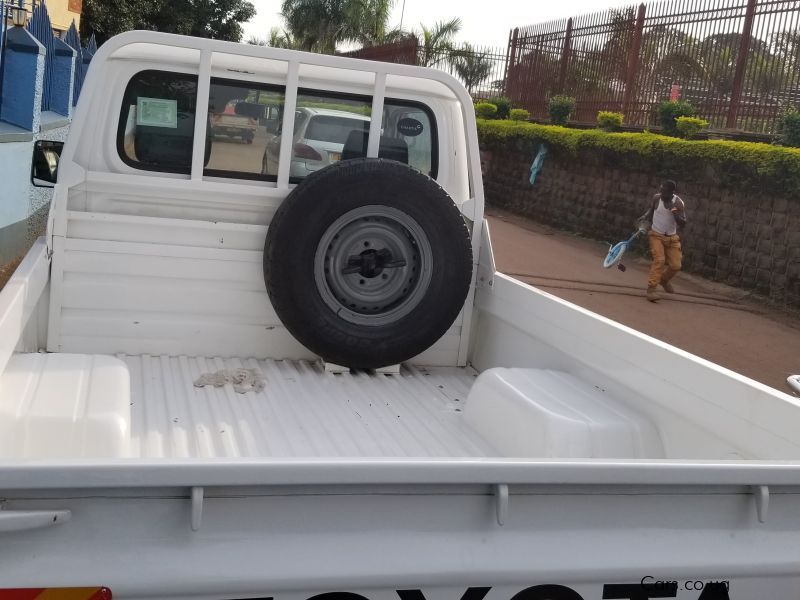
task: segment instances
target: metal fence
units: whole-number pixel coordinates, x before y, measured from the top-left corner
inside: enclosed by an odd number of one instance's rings
[[[83,82],[91,60],[97,49],[94,33],[92,34],[86,47],[81,46],[81,38],[73,21],[66,33],[63,41],[76,51],[76,55],[73,96],[73,106],[76,105],[82,88]]]
[[[51,92],[50,88],[53,84],[54,56],[53,30],[46,6],[43,2],[33,8],[32,15],[27,27],[29,32],[45,47],[45,57],[43,89],[41,111],[47,111],[51,110],[50,104]]]
[[[41,111],[51,110],[50,103],[52,96],[50,87],[54,84],[53,80],[54,62],[54,40],[56,35],[52,26],[45,0],[0,0],[0,98],[2,98],[4,71],[3,63],[6,46],[6,29],[11,26],[11,11],[12,7],[24,8],[29,16],[27,30],[45,47],[45,63]],[[88,66],[97,48],[93,33],[85,48],[81,44],[81,40],[74,21],[62,40],[77,52],[75,67],[73,98],[73,106],[77,101]]]
[[[420,48],[417,65],[438,68],[447,72],[459,79],[475,99],[482,99],[503,95],[505,87],[506,63],[508,55],[507,49],[487,46],[473,46],[469,44],[464,44],[451,50],[427,50]]]
[[[760,133],[775,133],[782,109],[800,101],[800,0],[670,0],[663,2],[631,6],[513,30],[509,41],[509,62],[505,90],[514,103],[528,109],[535,118],[547,119],[547,99],[558,92],[577,98],[575,119],[580,122],[594,122],[598,110],[623,111],[628,124],[647,126],[657,124],[656,110],[661,101],[678,98],[690,101],[715,129],[737,129]]]
[[[412,37],[405,40],[376,46],[367,46],[360,49],[340,54],[345,56],[370,60],[403,64],[416,64],[418,48],[418,42],[416,38]]]
[[[6,46],[6,32],[11,20],[10,9],[13,2],[5,0],[0,0],[0,98],[2,98],[2,94],[4,74],[4,61]],[[13,5],[17,5],[18,4],[16,0],[14,0]]]
[[[450,73],[462,81],[474,98],[485,98],[502,94],[504,89],[504,82],[508,53],[506,48],[488,47],[478,47],[466,44],[452,48],[428,48],[421,44],[413,37],[399,42],[377,46],[366,47],[350,52],[344,53],[345,56],[373,60],[439,68]]]

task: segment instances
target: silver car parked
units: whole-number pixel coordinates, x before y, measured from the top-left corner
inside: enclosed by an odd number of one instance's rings
[[[331,109],[302,107],[297,109],[295,114],[292,155],[290,171],[290,177],[302,178],[341,159],[344,146],[352,131],[369,132],[370,117],[356,113]],[[281,137],[279,133],[267,144],[262,163],[262,175],[277,175]]]

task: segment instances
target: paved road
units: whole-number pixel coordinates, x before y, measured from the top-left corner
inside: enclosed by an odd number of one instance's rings
[[[643,258],[623,260],[628,270],[603,269],[601,264],[608,245],[548,229],[524,219],[495,211],[489,211],[490,228],[498,270],[593,311],[788,393],[786,376],[800,371],[800,319],[794,319],[747,299],[742,291],[681,273],[675,279],[676,295],[662,294],[663,299],[655,305],[644,298],[648,264]]]
[[[210,159],[206,168],[260,174],[262,166],[262,160],[267,143],[274,136],[266,133],[264,126],[259,126],[252,144],[246,144],[239,138],[228,138],[224,136],[215,136],[212,142],[212,149]]]

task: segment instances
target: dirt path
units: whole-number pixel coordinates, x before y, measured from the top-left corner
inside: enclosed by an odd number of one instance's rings
[[[661,294],[663,299],[656,304],[645,301],[644,294],[649,263],[636,257],[623,260],[628,270],[603,269],[601,263],[608,249],[607,245],[549,229],[522,218],[492,210],[488,214],[497,268],[501,271],[574,303],[788,393],[785,381],[788,375],[800,372],[800,321],[750,301],[742,291],[681,273],[675,280],[676,295]]]

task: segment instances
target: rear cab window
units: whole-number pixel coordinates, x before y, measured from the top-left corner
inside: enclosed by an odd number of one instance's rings
[[[302,89],[298,91],[290,170],[290,181],[296,183],[318,170],[342,160],[348,140],[353,136],[358,137],[368,134],[371,120],[372,97],[323,92],[312,90]],[[280,140],[277,140],[272,152],[271,160],[277,163]]]
[[[276,181],[281,143],[285,95],[284,87],[230,79],[212,78],[210,85],[203,175],[216,177]],[[164,71],[148,70],[136,74],[127,85],[120,115],[117,143],[119,154],[125,163],[137,169],[185,174],[191,172],[198,76]],[[312,173],[340,160],[366,156],[368,138],[372,120],[372,96],[299,89],[292,133],[290,182],[297,183]],[[422,103],[386,98],[382,114],[379,156],[404,163],[436,179],[438,170],[438,152],[436,122],[432,111]]]
[[[212,78],[210,84],[208,112],[210,129],[207,135],[211,142],[210,158],[205,166],[204,175],[229,178],[277,180],[277,163],[270,170],[265,162],[267,146],[278,136],[279,125],[282,121],[285,88],[224,79]]]

